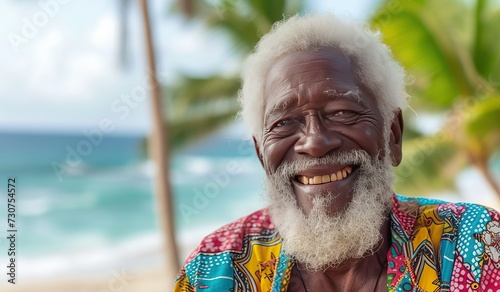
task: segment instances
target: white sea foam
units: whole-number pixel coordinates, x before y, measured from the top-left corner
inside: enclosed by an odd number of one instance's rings
[[[49,211],[52,201],[50,197],[48,196],[37,196],[35,197],[23,199],[22,204],[22,208],[18,209],[18,214],[22,216],[38,216],[44,214],[48,211]]]
[[[145,234],[137,234],[133,237],[120,243],[103,245],[98,248],[87,249],[83,248],[76,250],[44,255],[36,257],[24,257],[21,250],[18,260],[19,272],[19,279],[45,279],[73,277],[96,277],[106,275],[111,271],[124,269],[131,272],[140,270],[146,268],[162,266],[161,248],[162,244],[160,233],[147,233]]]
[[[35,187],[27,187],[22,190],[23,197],[19,201],[17,211],[20,216],[40,216],[57,209],[75,209],[73,208],[88,209],[94,207],[97,201],[97,195],[91,191],[86,191],[77,195],[73,194],[53,188]]]
[[[189,175],[202,176],[207,174],[214,169],[215,165],[211,162],[214,160],[204,157],[198,156],[184,156],[176,158],[182,162],[182,168],[178,171]]]

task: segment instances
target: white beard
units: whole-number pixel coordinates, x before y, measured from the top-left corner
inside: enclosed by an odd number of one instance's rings
[[[377,158],[371,159],[367,152],[361,150],[357,150],[324,157],[318,159],[305,157],[288,164],[283,163],[274,174],[266,178],[266,196],[270,204],[269,208],[272,220],[283,239],[283,248],[286,253],[299,262],[305,264],[308,269],[314,271],[323,270],[331,266],[336,266],[348,259],[360,258],[376,251],[377,244],[381,245],[382,235],[380,231],[382,225],[387,218],[391,204],[393,175],[391,162],[388,158],[381,160]],[[329,207],[335,202],[336,193],[316,194],[312,199],[312,208],[309,215],[305,215],[303,211],[297,204],[291,183],[299,171],[304,170],[311,166],[326,164],[360,165],[357,181],[353,187],[353,196],[351,201],[344,210],[335,214],[328,214]]]

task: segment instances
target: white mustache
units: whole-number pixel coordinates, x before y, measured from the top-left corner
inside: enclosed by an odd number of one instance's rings
[[[353,150],[349,151],[340,151],[318,158],[307,156],[300,156],[291,162],[283,162],[278,168],[275,175],[288,180],[295,177],[301,172],[313,167],[317,166],[341,164],[342,165],[360,165],[362,166],[371,163],[372,159],[366,151],[362,150]]]

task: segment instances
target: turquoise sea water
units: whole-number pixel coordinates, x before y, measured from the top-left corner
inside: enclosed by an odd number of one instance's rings
[[[6,194],[8,177],[15,177],[17,186],[17,248],[22,273],[26,278],[48,277],[72,270],[76,274],[92,273],[97,265],[110,269],[119,266],[137,264],[136,258],[146,258],[143,254],[154,253],[161,245],[153,189],[153,164],[145,157],[143,146],[144,137],[134,136],[105,136],[97,146],[81,141],[91,141],[83,135],[69,135],[18,133],[0,133],[0,176],[2,189],[0,198],[0,249],[6,251]],[[260,207],[262,170],[250,144],[238,137],[238,133],[229,129],[209,139],[175,153],[171,162],[171,179],[173,187],[175,220],[182,257],[205,234],[217,227]],[[67,156],[73,152],[86,155]],[[6,253],[0,252],[2,260]],[[151,263],[143,262],[145,266]]]

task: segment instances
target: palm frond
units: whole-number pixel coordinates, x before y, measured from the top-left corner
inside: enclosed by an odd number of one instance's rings
[[[466,164],[467,157],[463,154],[455,144],[440,133],[434,136],[416,138],[405,142],[403,146],[403,159],[401,163],[395,170],[395,189],[399,192],[414,196],[422,196],[431,191],[442,190],[454,190],[454,184],[453,178]]]

